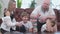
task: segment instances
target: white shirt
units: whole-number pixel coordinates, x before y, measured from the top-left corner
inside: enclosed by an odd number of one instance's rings
[[[12,23],[11,20],[10,16],[7,16],[2,19],[3,21],[2,25],[1,23],[1,28],[7,31],[10,31],[10,28],[16,25],[16,23]]]
[[[47,30],[47,24],[44,24],[41,29],[41,32],[45,32],[43,31]],[[56,32],[57,32],[57,26],[56,24],[53,28],[53,31]]]
[[[31,29],[29,28],[33,28],[32,22],[28,21],[26,22],[28,23],[24,23],[23,21],[19,22],[22,23],[25,27]]]
[[[49,6],[49,10],[44,13],[41,6],[39,6],[35,8],[31,14],[31,15],[35,16],[40,15],[39,18],[46,17],[51,15],[55,15],[55,14],[54,10],[50,7]]]
[[[44,32],[46,29],[46,24],[44,24],[41,29],[41,32]]]

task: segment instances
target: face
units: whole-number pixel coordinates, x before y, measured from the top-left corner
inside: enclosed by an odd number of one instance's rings
[[[12,9],[15,9],[16,7],[16,2],[13,2],[12,7]]]
[[[34,23],[37,22],[37,18],[30,18],[30,21]]]
[[[5,15],[8,16],[10,16],[10,12],[8,11],[6,11]]]
[[[28,18],[29,17],[26,16],[22,17],[22,20],[25,22],[29,21],[28,20]]]
[[[37,22],[37,16],[31,15],[30,17],[30,21],[33,23]]]
[[[50,3],[46,1],[44,1],[44,3],[42,5],[43,8],[45,9],[49,8],[49,5]]]

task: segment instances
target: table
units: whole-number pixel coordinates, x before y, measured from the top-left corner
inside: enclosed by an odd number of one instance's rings
[[[7,34],[60,34],[60,32],[50,33],[46,33],[42,32],[42,33],[41,32],[37,33],[30,33],[26,32],[28,33],[23,33],[15,31],[11,32],[7,32],[3,34]]]

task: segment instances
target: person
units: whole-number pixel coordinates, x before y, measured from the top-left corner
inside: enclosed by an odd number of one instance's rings
[[[14,17],[14,13],[16,9],[16,1],[12,0],[14,1],[10,1],[8,6],[8,10],[9,10],[11,15],[10,16],[12,21]]]
[[[33,32],[37,32],[37,20],[36,19],[38,18],[34,17],[36,18],[33,17],[29,19],[31,20],[30,21],[32,22],[33,28]]]
[[[24,31],[25,30],[25,32],[32,32],[32,28],[33,28],[33,26],[31,21],[29,21],[29,14],[27,12],[22,12],[21,17],[22,18],[22,21],[20,23],[21,25],[24,25],[19,27],[20,27],[26,28],[24,30],[20,28],[20,33],[22,30]],[[23,26],[24,26],[24,27]]]
[[[51,18],[47,19],[47,21],[46,21],[47,23],[43,25],[41,29],[41,32],[57,32],[57,24],[56,24],[56,20],[55,19],[51,19]],[[49,28],[49,27],[51,27]],[[49,26],[50,25],[50,26]]]
[[[34,9],[30,16],[31,16],[32,19],[32,16],[37,18],[38,20],[39,18],[38,26],[37,24],[38,32],[42,30],[41,29],[42,25],[46,23],[46,19],[49,18],[55,19],[56,18],[55,15],[54,11],[51,7],[50,4],[50,0],[43,0],[42,4]]]
[[[14,15],[14,13],[16,9],[16,1],[14,0],[10,0],[8,7],[8,9],[10,12],[10,17],[12,22],[16,22]],[[15,31],[13,29],[15,28],[13,27],[9,29],[12,31]]]
[[[3,21],[1,25],[1,32],[4,34],[6,32],[10,32],[10,28],[15,26],[19,26],[20,24],[18,22],[14,23],[11,21],[10,14],[9,10],[7,10],[4,12],[5,16],[5,17],[2,18]]]

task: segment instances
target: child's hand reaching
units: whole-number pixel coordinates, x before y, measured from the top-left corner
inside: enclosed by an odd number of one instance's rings
[[[16,25],[16,26],[20,26],[18,27],[22,26],[22,23],[17,22]]]

